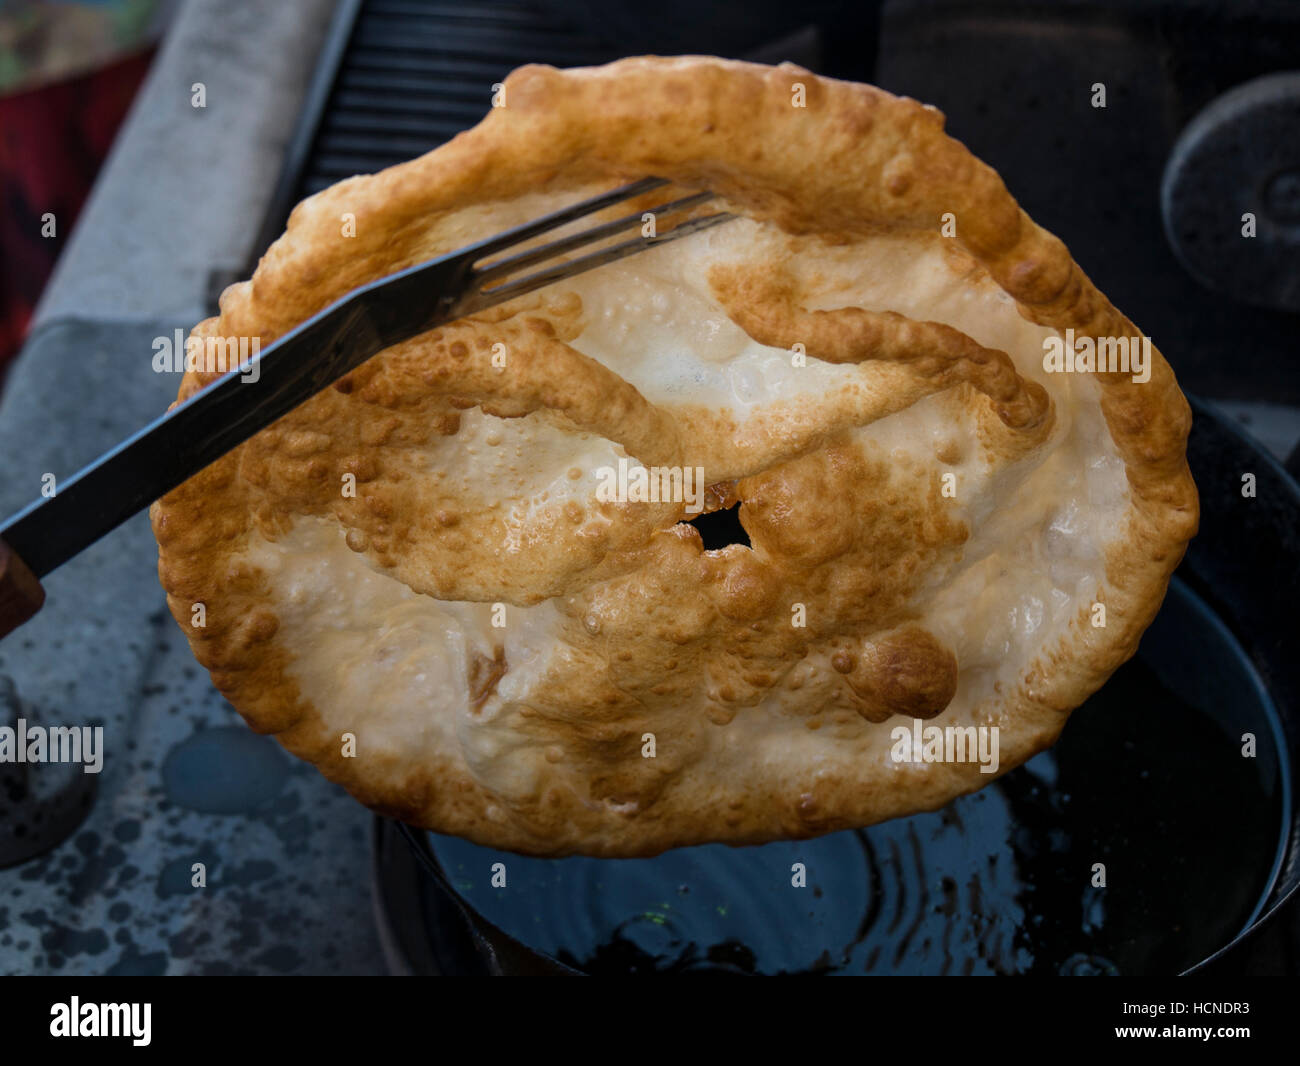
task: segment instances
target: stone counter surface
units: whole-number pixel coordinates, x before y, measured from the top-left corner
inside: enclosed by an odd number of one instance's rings
[[[252,734],[212,686],[168,613],[156,574],[157,551],[145,515],[139,515],[46,579],[47,604],[35,619],[0,643],[0,725],[102,726],[103,771],[82,782],[73,766],[24,767],[30,793],[48,798],[63,788],[91,804],[84,821],[56,847],[0,872],[0,974],[165,974],[380,973],[385,968],[372,915],[368,866],[368,812],[270,739]],[[182,7],[38,311],[35,327],[0,396],[0,508],[6,516],[38,496],[45,472],[63,478],[161,412],[175,395],[179,376],[152,371],[153,341],[204,318],[210,276],[239,267],[260,249],[251,249],[333,5],[323,0],[270,4],[247,0],[193,0]],[[44,832],[35,808],[11,789],[0,789],[0,839]],[[206,86],[207,108],[190,106],[195,82]],[[204,864],[206,887],[193,887],[195,863]],[[18,781],[11,766],[0,783]]]

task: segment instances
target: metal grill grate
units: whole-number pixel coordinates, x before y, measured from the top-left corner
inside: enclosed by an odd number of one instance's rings
[[[339,60],[306,157],[300,161],[294,202],[353,174],[372,172],[423,154],[480,121],[490,104],[491,87],[517,66],[532,61],[564,66],[597,64],[617,57],[593,38],[557,24],[554,16],[524,4],[488,0],[469,7],[412,0],[367,0],[358,6],[348,39]]]

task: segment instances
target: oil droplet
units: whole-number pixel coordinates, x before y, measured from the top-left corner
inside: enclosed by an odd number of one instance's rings
[[[274,742],[240,727],[222,727],[203,729],[175,745],[166,756],[161,770],[166,798],[181,807],[205,813],[222,814],[239,814],[251,812],[274,800],[287,782],[291,769],[288,759]]]

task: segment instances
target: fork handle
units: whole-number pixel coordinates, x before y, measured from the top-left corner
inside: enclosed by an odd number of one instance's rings
[[[17,553],[0,538],[0,638],[4,637],[36,614],[45,601],[45,594],[39,580]]]

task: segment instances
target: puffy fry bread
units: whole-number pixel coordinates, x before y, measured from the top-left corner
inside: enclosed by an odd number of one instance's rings
[[[995,172],[946,135],[939,111],[865,85],[826,80],[801,69],[686,57],[630,59],[595,69],[520,68],[505,83],[505,100],[476,127],[416,161],[334,185],[300,204],[250,280],[230,287],[195,337],[257,337],[265,345],[352,288],[646,174],[713,191],[740,218],[392,347],[165,497],[151,511],[170,608],[214,682],[244,717],[379,812],[486,844],[534,854],[648,855],[678,845],[804,837],[937,807],[992,780],[977,761],[897,759],[896,726],[997,727],[1002,772],[1052,744],[1070,713],[1133,653],[1197,524],[1197,498],[1184,456],[1191,414],[1168,365],[1153,347],[1145,372],[1047,372],[1043,355],[1065,335],[1106,348],[1142,336],[1094,287],[1060,242],[1024,215]],[[736,504],[750,542],[706,552],[684,500],[604,499],[610,470],[700,478],[707,510]],[[217,375],[192,370],[180,386],[182,400]]]

